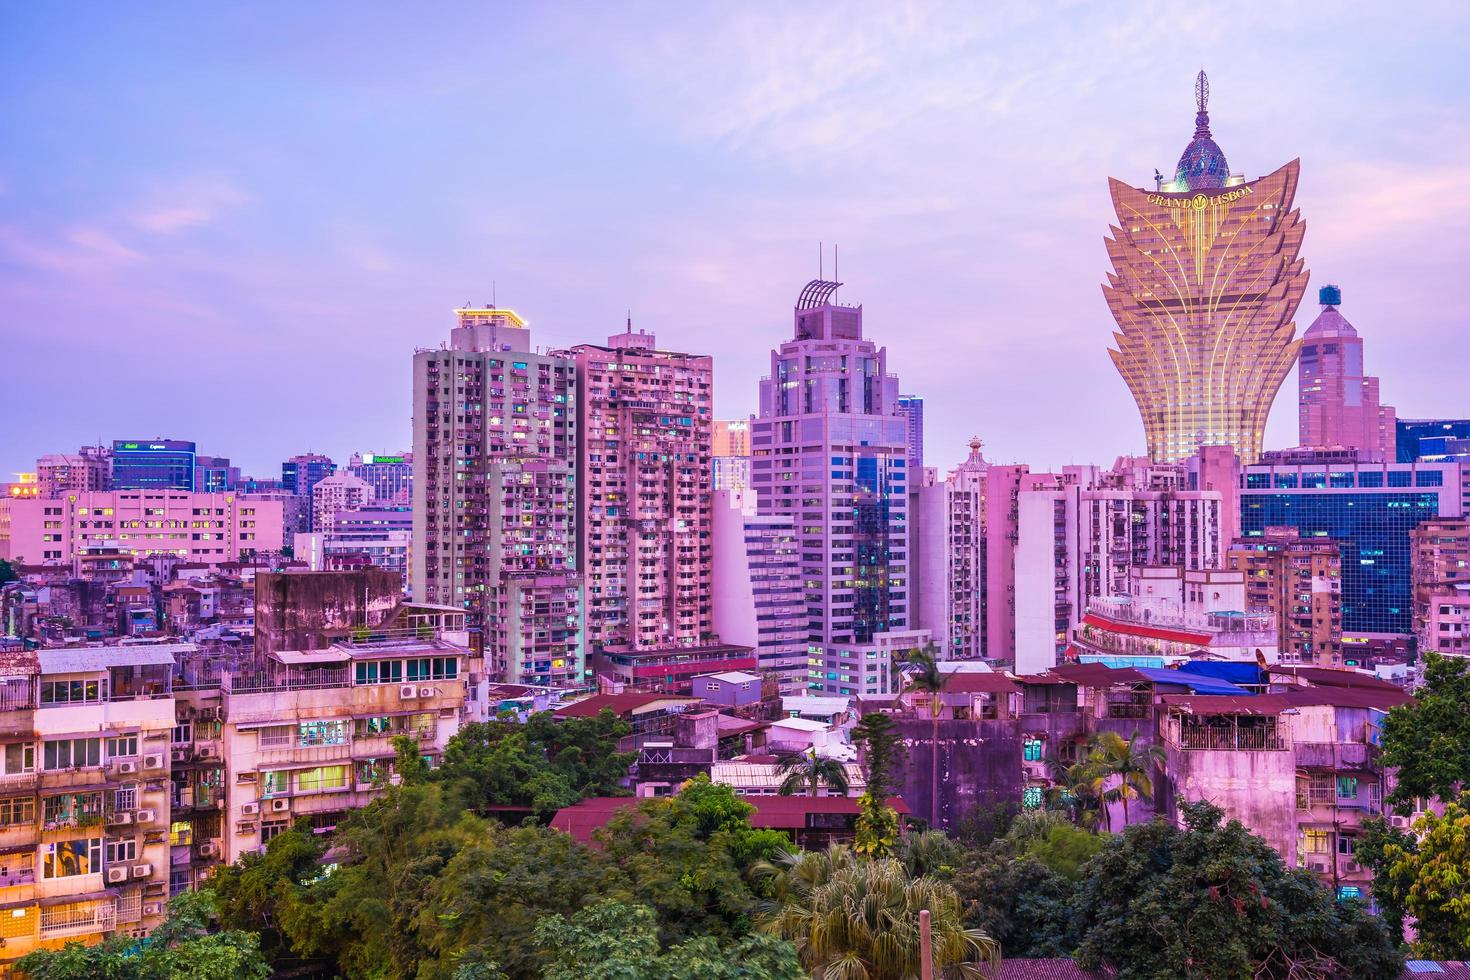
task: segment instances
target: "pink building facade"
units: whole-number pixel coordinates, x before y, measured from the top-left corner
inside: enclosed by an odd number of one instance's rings
[[[234,561],[259,553],[278,551],[284,546],[282,502],[235,493],[198,493],[176,490],[119,490],[68,494],[58,498],[0,499],[0,558],[28,565],[74,566],[89,550],[107,549],[136,558],[163,554],[211,564]]]
[[[1380,403],[1379,378],[1364,375],[1364,344],[1356,329],[1340,314],[1341,289],[1330,284],[1319,291],[1323,310],[1303,335],[1299,364],[1299,439],[1302,447],[1320,449],[1346,448],[1367,451],[1371,459],[1393,461],[1396,451],[1396,409]]]

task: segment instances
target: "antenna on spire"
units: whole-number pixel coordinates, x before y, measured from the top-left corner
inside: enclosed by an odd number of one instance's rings
[[[818,280],[824,280],[824,248],[823,243],[819,241],[819,273]]]
[[[1205,71],[1201,69],[1198,74],[1195,85],[1195,95],[1199,113],[1207,111],[1207,104],[1209,96],[1209,85],[1207,76]]]
[[[838,265],[837,244],[834,242],[834,281],[840,281],[840,278],[838,274]]]
[[[495,280],[492,280],[492,298],[491,309],[498,309],[496,294],[496,284]]]

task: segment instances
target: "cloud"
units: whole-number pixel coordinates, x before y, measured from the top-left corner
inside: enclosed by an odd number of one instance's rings
[[[152,234],[169,235],[213,223],[225,213],[251,203],[253,197],[228,179],[217,176],[202,176],[188,179],[174,186],[155,191],[145,205],[131,213],[129,220],[135,228]]]

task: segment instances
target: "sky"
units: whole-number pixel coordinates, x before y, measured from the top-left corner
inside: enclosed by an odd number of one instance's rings
[[[538,346],[601,342],[630,318],[667,348],[714,355],[716,415],[736,418],[753,412],[772,347],[791,337],[791,310],[802,284],[818,275],[819,242],[837,246],[842,302],[863,304],[867,336],[884,345],[905,392],[925,397],[927,463],[952,467],[976,433],[991,460],[1051,467],[1144,452],[1139,415],[1107,355],[1113,325],[1101,294],[1111,213],[1107,177],[1147,186],[1156,167],[1168,173],[1192,134],[1194,73],[1209,71],[1211,127],[1233,170],[1256,178],[1299,156],[1310,290],[1296,321],[1302,331],[1316,314],[1316,287],[1337,282],[1387,401],[1404,417],[1470,416],[1470,5],[1427,1],[1412,8],[1336,2],[1209,5],[897,3],[6,4],[0,12],[0,481],[46,454],[112,438],[188,438],[264,477],[295,452],[391,451],[408,447],[412,350],[447,340],[455,306],[495,300],[527,317]],[[1277,396],[1267,446],[1295,444],[1295,374]]]

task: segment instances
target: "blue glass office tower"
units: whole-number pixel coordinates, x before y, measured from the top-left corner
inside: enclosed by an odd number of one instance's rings
[[[1398,462],[1456,460],[1470,460],[1470,419],[1398,419],[1396,426],[1396,449]]]
[[[1342,611],[1344,632],[1407,635],[1412,629],[1410,531],[1425,519],[1462,514],[1461,469],[1457,463],[1335,464],[1255,465],[1244,469],[1241,494],[1241,534],[1246,537],[1261,537],[1267,527],[1293,527],[1305,539],[1328,537],[1342,547]]]
[[[115,440],[112,447],[111,480],[113,489],[140,489],[149,490],[168,489],[191,491],[195,489],[196,443],[188,441],[156,439],[152,440]]]

